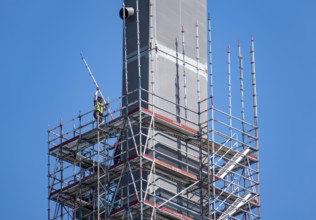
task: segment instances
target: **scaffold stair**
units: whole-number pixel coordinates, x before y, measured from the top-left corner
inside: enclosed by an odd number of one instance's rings
[[[222,179],[237,166],[240,161],[250,152],[250,151],[249,147],[248,149],[245,149],[241,152],[236,152],[236,153],[221,169],[217,172],[216,177],[220,179]]]
[[[237,198],[222,214],[219,218],[219,220],[222,220],[227,219],[236,213],[237,210],[247,203],[250,199],[252,195],[253,194],[249,193]]]

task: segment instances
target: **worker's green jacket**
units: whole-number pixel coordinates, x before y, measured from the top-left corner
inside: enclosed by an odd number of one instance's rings
[[[95,103],[94,110],[96,111],[101,113],[99,114],[102,114],[103,116],[105,108],[104,104],[103,104],[99,102],[98,101],[96,105]]]

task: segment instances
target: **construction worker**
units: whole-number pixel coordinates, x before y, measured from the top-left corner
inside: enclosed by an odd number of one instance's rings
[[[122,142],[123,136],[121,131],[120,137],[118,139],[116,144],[115,145],[114,154],[113,159],[114,157],[114,164],[115,164],[121,161],[121,152]]]
[[[100,95],[99,97],[100,90],[98,87],[97,89],[94,96],[94,118],[98,120],[98,121],[100,124],[103,120],[104,111],[107,110],[108,106],[108,104],[106,101],[104,105],[103,103],[103,99]]]

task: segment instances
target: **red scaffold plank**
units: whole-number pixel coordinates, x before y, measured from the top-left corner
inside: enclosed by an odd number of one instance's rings
[[[126,209],[127,205],[125,205],[121,207],[112,211],[111,215],[112,217],[116,215],[117,214],[122,212]],[[137,200],[134,201],[129,203],[129,207],[132,207],[139,203],[139,201]]]
[[[257,156],[256,156],[252,154],[248,154],[247,156],[254,160],[257,160]]]
[[[187,131],[195,135],[198,134],[198,131],[188,126],[184,125],[169,118],[157,113],[153,113],[153,112],[147,109],[142,107],[141,109],[142,111],[147,113],[148,114],[152,115],[156,118],[166,122],[167,123],[174,125]]]
[[[58,145],[54,147],[49,150],[51,152],[55,151],[55,150],[68,144],[77,140],[78,140],[79,136],[76,136],[72,138],[65,141]]]
[[[251,203],[257,206],[259,206],[260,205],[256,199],[253,199],[249,201],[251,202]]]
[[[97,177],[97,173],[93,173],[95,174],[92,174],[84,178],[80,181],[79,180],[60,189],[56,190],[49,195],[52,196],[53,196],[59,193],[65,192],[70,189],[73,188],[77,187],[80,183],[81,181],[81,183],[85,183],[85,182],[90,180],[94,177]]]
[[[109,170],[113,169],[121,165],[126,163],[127,161],[131,161],[138,157],[137,155],[134,155],[129,158],[123,160],[113,165],[109,168]]]
[[[78,135],[63,142],[54,147],[53,147],[48,151],[53,152],[61,147],[63,147],[76,141],[79,140],[79,137],[84,137],[88,135],[90,135],[97,132],[98,129],[94,128],[80,135]],[[108,128],[111,126],[120,126],[124,118],[123,116],[120,116],[110,121],[106,124],[102,124],[101,127],[104,128]],[[129,111],[128,114],[130,116],[134,114],[138,114],[139,112],[139,108],[136,108],[136,109]],[[120,124],[115,124],[118,123]]]
[[[197,175],[195,175],[184,170],[180,169],[165,162],[157,159],[154,159],[154,157],[150,155],[146,154],[144,154],[144,158],[155,162],[157,166],[158,165],[159,165],[163,167],[176,172],[180,174],[188,177],[196,181],[197,179],[198,181],[198,179]]]
[[[195,181],[198,180],[198,176],[186,171],[176,167],[166,162],[162,161],[158,159],[154,159],[154,157],[150,155],[144,153],[143,158],[155,163],[158,166],[160,166],[172,172],[176,175],[178,174],[179,175],[187,177]],[[109,168],[109,170],[113,170],[118,167],[123,165],[126,164],[127,161],[132,161],[140,157],[139,155],[134,155],[129,158],[123,160],[113,165]]]
[[[152,202],[148,200],[145,200],[145,204],[147,204],[151,206],[152,207],[158,208],[158,210],[162,211],[161,212],[166,214],[170,216],[171,217],[175,217],[182,220],[193,220],[193,219],[189,217],[179,213],[171,209],[164,207],[160,207],[159,209],[158,207],[159,205],[160,204],[155,204]]]

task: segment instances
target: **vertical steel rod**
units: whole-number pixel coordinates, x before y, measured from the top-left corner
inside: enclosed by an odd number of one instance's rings
[[[245,143],[245,120],[244,101],[244,75],[243,70],[244,72],[243,65],[243,57],[241,49],[240,40],[238,40],[238,54],[239,62],[240,80],[240,87],[241,105],[241,117],[242,135],[242,143]],[[246,177],[246,169],[244,166],[242,173],[245,179]],[[243,187],[246,188],[246,182],[244,178],[243,181]],[[242,145],[242,149],[244,149],[244,145]],[[246,214],[245,216],[244,214],[244,218],[247,218]]]
[[[231,83],[231,53],[230,46],[228,46],[228,64],[228,95],[229,103],[228,107],[229,111],[229,126],[230,138],[229,143],[230,141],[230,147],[232,147],[232,138],[233,134],[232,131],[232,100]]]
[[[197,55],[196,59],[196,63],[197,79],[197,89],[198,101],[199,103],[201,99],[200,96],[200,82],[199,65],[200,59],[199,42],[199,26],[197,21],[196,24],[196,57]]]
[[[212,154],[211,159],[212,177],[212,181],[211,180],[209,175],[208,191],[210,192],[211,190],[210,183],[211,181],[212,183],[212,195],[213,200],[212,201],[211,207],[212,215],[211,212],[209,214],[211,215],[209,219],[216,219],[216,215],[215,211],[216,207],[216,202],[215,197],[216,199],[215,192],[215,153],[214,155],[215,149],[215,145],[214,124],[214,95],[213,74],[213,59],[212,42],[212,38],[211,19],[209,14],[208,16],[208,30],[209,58],[209,70],[210,90],[210,101],[211,109],[210,107],[211,113],[211,130],[210,128],[211,136],[211,145],[212,151],[211,149]],[[209,147],[208,145],[208,149],[209,151]],[[209,146],[209,141],[208,144]]]
[[[96,88],[100,88],[95,79],[89,66],[87,62],[82,53],[81,52],[81,57],[84,63],[87,70],[88,70],[89,74],[91,77],[96,87]],[[109,107],[108,108],[107,110],[110,115],[113,120],[114,118]],[[99,91],[102,98],[106,103],[106,100],[103,95],[101,89]]]
[[[186,119],[187,119],[187,84],[186,69],[185,48],[185,39],[184,32],[185,34],[184,27],[182,24],[181,36],[182,34],[182,48],[183,64],[183,70],[184,86],[184,96],[185,112],[185,118]],[[185,120],[185,124],[186,122],[186,120]]]
[[[82,160],[80,159],[79,165],[80,171],[79,188],[79,195],[80,199],[79,212],[80,218],[82,218],[82,211],[83,207],[81,206],[83,206],[82,201],[82,181],[83,171],[84,173],[82,166]],[[79,119],[79,134],[81,137],[81,132],[82,132],[81,128],[82,124],[82,117],[80,112]],[[81,154],[83,154],[83,150],[82,149]]]
[[[139,0],[136,0],[136,13],[137,33],[137,52],[138,70],[138,74],[139,94],[139,113],[139,136],[140,160],[140,194],[139,198],[141,198],[140,205],[141,206],[140,209],[141,220],[143,220],[143,197],[142,192],[143,187],[142,166],[142,120],[142,115],[141,111],[142,103],[142,97],[141,92],[142,94],[141,75],[141,66],[140,47],[140,28],[139,9]],[[137,189],[137,188],[135,189],[136,191]],[[135,192],[138,193],[137,191]]]
[[[73,197],[74,201],[74,207],[72,211],[73,213],[73,218],[71,219],[75,220],[76,218],[76,209],[77,211],[76,203],[76,199],[77,195]],[[76,158],[73,165],[73,181],[76,182],[76,168],[78,164],[76,164],[77,162]],[[76,131],[76,127],[74,122],[73,127],[73,136],[74,138],[77,134]],[[79,110],[79,114],[78,118],[80,118],[80,112]]]
[[[259,143],[258,124],[258,119],[257,100],[256,76],[255,61],[255,57],[254,38],[252,34],[251,39],[251,47],[250,51],[251,55],[251,63],[252,81],[253,99],[254,119],[255,130],[256,142],[256,146],[257,150],[259,150]],[[259,163],[256,163],[256,169],[258,173],[258,181],[260,184],[260,175],[259,170],[260,168]],[[259,196],[258,197],[258,202],[260,202],[260,188],[258,185],[257,190]],[[257,153],[257,158],[260,162],[259,151]],[[260,206],[258,209],[258,214],[260,217]]]
[[[242,123],[241,121],[242,127],[242,143],[246,142],[245,141],[245,126],[244,122],[245,118],[244,103],[244,81],[243,64],[243,58],[240,43],[240,41],[238,41],[238,53],[239,61],[240,79],[240,85],[241,103],[241,115]]]
[[[152,94],[152,98],[153,108],[155,105],[155,75],[154,64],[155,66],[155,61],[153,57],[153,52],[155,45],[154,39],[153,18],[153,0],[150,0],[149,3],[149,28],[150,34],[150,48],[149,48],[151,67],[150,65],[151,79],[151,83],[152,87],[151,90]]]
[[[47,209],[48,213],[48,220],[50,220],[50,190],[52,186],[50,184],[50,156],[49,152],[50,148],[50,132],[48,129],[48,154],[47,152],[48,158],[48,165],[47,163],[48,169],[48,211]]]
[[[149,10],[150,21],[149,19],[150,25],[150,54],[151,70],[151,74],[152,80],[151,78],[152,88],[152,105],[153,103],[152,110],[154,114],[156,111],[155,104],[156,106],[155,85],[155,68],[154,68],[156,64],[156,52],[154,52],[155,43],[154,40],[154,35],[153,18],[154,20],[153,13],[153,8],[154,0],[150,0],[149,3]],[[155,167],[156,149],[155,144],[156,146],[155,137],[155,129],[154,131],[155,125],[155,119],[153,118],[152,126],[149,128],[152,130],[151,135],[151,143],[153,150],[153,159],[154,157],[153,163],[152,178],[152,182],[150,183],[151,179],[148,180],[148,186],[149,188],[149,184],[153,184],[154,203],[152,214],[151,213],[152,218],[156,219],[156,205],[157,201],[156,196],[156,184]],[[146,196],[147,195],[144,195],[144,201]],[[153,56],[155,56],[155,60],[154,58]]]
[[[251,40],[251,61],[252,79],[252,84],[253,96],[253,100],[254,118],[254,124],[257,128],[258,124],[258,119],[257,102],[257,97],[256,80],[255,62],[255,55],[254,42],[254,38],[252,35]]]
[[[61,185],[61,190],[63,187],[63,181],[64,183],[63,176],[63,160],[61,160],[60,163],[61,171],[60,175],[61,175],[60,179]],[[64,142],[63,141],[63,129],[62,120],[60,120],[60,143]],[[64,205],[62,204],[60,205],[61,211],[61,220],[65,219],[64,218]],[[61,145],[59,150],[60,150],[61,155],[63,154],[62,151],[62,145]]]
[[[97,213],[98,219],[96,220],[101,220],[100,215],[100,202],[101,198],[100,193],[101,188],[100,183],[100,159],[101,161],[100,152],[100,127],[99,119],[96,120],[98,120],[97,127],[97,159],[97,177],[98,181],[97,186]]]
[[[127,43],[126,24],[126,16],[125,12],[126,12],[125,8],[126,8],[124,1],[124,0],[123,1],[123,26],[124,54],[124,58],[125,78],[125,105],[126,109],[125,112],[125,116],[128,117],[129,107],[129,91],[128,84],[128,71],[127,52]],[[125,175],[127,188],[127,196],[126,194],[127,200],[127,211],[130,212],[129,203],[130,205],[129,188],[129,176],[127,175]],[[126,146],[126,155],[128,159],[129,157],[129,135],[128,126],[126,126],[126,132],[125,130],[126,136],[125,134]],[[128,213],[128,219],[130,219],[130,215]],[[128,119],[126,118],[125,120],[127,121]]]
[[[196,61],[197,81],[197,85],[198,105],[198,117],[199,137],[199,161],[200,165],[199,170],[199,178],[201,182],[200,195],[200,208],[201,206],[200,218],[201,220],[205,217],[203,217],[204,209],[205,208],[203,202],[204,202],[202,186],[203,170],[202,152],[201,141],[201,135],[202,131],[201,126],[201,108],[200,87],[200,83],[199,64],[200,60],[199,41],[199,29],[198,20],[196,23]]]
[[[128,71],[127,52],[127,47],[126,30],[126,19],[125,8],[125,4],[123,1],[123,33],[124,55],[124,66],[125,84],[125,105],[127,113],[128,111],[128,90],[129,92],[128,85]]]

